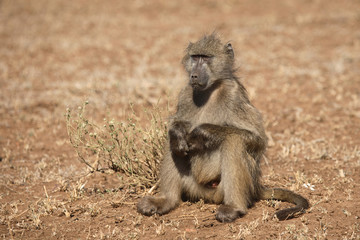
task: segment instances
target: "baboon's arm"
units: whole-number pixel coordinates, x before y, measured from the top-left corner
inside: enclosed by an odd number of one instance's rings
[[[200,125],[191,131],[188,136],[187,142],[190,152],[200,152],[208,150],[213,150],[217,148],[222,142],[228,134],[237,134],[241,136],[249,154],[254,153],[261,151],[265,148],[266,141],[259,136],[249,130],[236,128],[237,127],[227,125],[223,126],[205,123]]]
[[[170,148],[172,153],[178,156],[183,156],[187,155],[189,148],[188,150],[188,145],[186,139],[186,137],[189,131],[190,127],[190,123],[187,121],[175,121],[171,123],[168,134],[169,134]]]

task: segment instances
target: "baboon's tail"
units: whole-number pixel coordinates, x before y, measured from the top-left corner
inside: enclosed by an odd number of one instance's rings
[[[265,200],[272,200],[270,199],[284,201],[295,204],[295,206],[290,208],[288,208],[278,211],[275,214],[276,216],[280,221],[290,219],[297,216],[302,213],[304,213],[305,209],[309,208],[309,201],[300,195],[293,192],[289,190],[278,188],[264,188],[262,198],[260,199]]]

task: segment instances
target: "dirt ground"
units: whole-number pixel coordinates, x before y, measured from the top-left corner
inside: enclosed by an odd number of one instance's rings
[[[354,0],[335,1],[321,0],[287,1],[267,0],[185,1],[84,1],[0,0],[0,239],[333,239],[360,239],[360,1]],[[284,203],[273,205],[266,201],[259,201],[246,216],[228,225],[215,221],[216,205],[184,202],[179,208],[164,216],[145,217],[137,213],[135,205],[144,192],[129,188],[120,173],[99,173],[87,174],[88,170],[78,159],[66,133],[65,117],[66,109],[77,109],[85,100],[89,101],[89,116],[98,123],[109,114],[119,121],[127,118],[132,102],[136,112],[141,116],[142,109],[156,104],[165,109],[168,101],[173,113],[177,94],[187,79],[180,62],[187,43],[216,30],[225,42],[230,41],[234,47],[238,74],[248,91],[253,103],[263,114],[270,143],[262,165],[264,185],[291,189],[308,198],[312,206],[304,215],[295,219],[279,222],[271,218],[276,209],[288,206]],[[147,124],[148,119],[140,117],[142,123]]]

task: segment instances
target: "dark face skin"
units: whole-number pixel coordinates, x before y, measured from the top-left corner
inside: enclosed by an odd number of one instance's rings
[[[204,55],[191,55],[191,64],[190,81],[190,85],[194,88],[192,89],[200,91],[207,88],[209,81],[209,76],[208,71],[210,70],[210,66],[212,57]]]

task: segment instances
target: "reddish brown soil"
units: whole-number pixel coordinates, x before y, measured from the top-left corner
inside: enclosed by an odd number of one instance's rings
[[[0,239],[278,239],[360,239],[360,1],[311,0],[299,1],[188,1],[54,1],[1,0],[0,6]],[[266,201],[258,202],[245,217],[229,224],[218,223],[214,217],[217,206],[201,203],[185,203],[165,216],[143,217],[136,212],[135,204],[143,194],[125,186],[120,174],[95,173],[84,177],[87,172],[86,166],[79,162],[67,136],[64,115],[67,107],[74,109],[86,100],[90,101],[89,114],[97,122],[109,114],[119,121],[125,118],[130,111],[129,102],[133,102],[136,112],[170,96],[170,105],[174,106],[177,92],[187,82],[180,61],[187,43],[213,31],[217,31],[225,41],[230,40],[234,47],[241,80],[248,90],[254,104],[263,113],[270,142],[266,160],[262,164],[264,185],[288,188],[308,198],[313,208],[299,218],[281,222],[270,219],[276,208],[289,205],[281,203],[274,207]],[[312,189],[302,184],[313,185]]]

